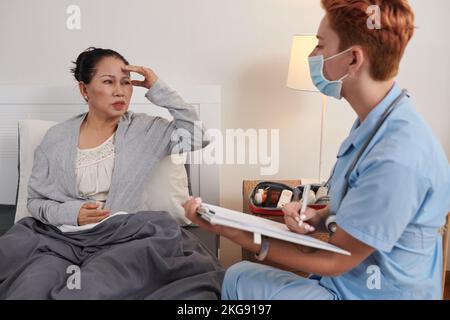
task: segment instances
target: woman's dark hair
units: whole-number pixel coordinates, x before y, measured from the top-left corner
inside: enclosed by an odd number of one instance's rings
[[[115,51],[110,49],[97,48],[93,47],[90,47],[84,51],[77,57],[76,61],[72,61],[75,65],[75,67],[70,69],[73,74],[75,78],[78,82],[82,81],[86,84],[89,84],[96,71],[96,67],[100,60],[106,57],[113,57],[122,60],[127,66],[129,63],[122,55]]]

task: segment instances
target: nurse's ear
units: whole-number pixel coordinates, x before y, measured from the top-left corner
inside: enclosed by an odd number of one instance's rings
[[[358,76],[364,68],[364,65],[367,64],[368,60],[366,58],[367,56],[365,52],[361,46],[353,46],[350,52],[350,56],[349,71],[348,70],[349,77],[358,77]]]

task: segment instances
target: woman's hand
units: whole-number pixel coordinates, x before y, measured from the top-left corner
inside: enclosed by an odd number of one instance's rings
[[[288,229],[296,233],[303,234],[307,234],[315,231],[316,229],[315,224],[316,220],[321,218],[317,215],[317,210],[310,208],[306,209],[303,217],[300,217],[299,211],[300,211],[302,203],[295,201],[287,204],[283,206],[282,210],[284,214],[285,223]],[[304,221],[299,225],[300,220]]]
[[[153,85],[158,79],[157,75],[154,72],[154,71],[149,68],[144,67],[142,66],[138,66],[128,65],[123,68],[124,71],[130,72],[134,72],[144,76],[144,80],[140,81],[141,80],[133,80],[131,81],[132,85],[137,86],[143,87],[149,89],[153,86]]]
[[[79,226],[85,225],[88,224],[97,223],[108,217],[110,215],[110,211],[109,209],[105,210],[97,210],[97,209],[100,204],[96,203],[85,203],[80,209],[77,221]]]

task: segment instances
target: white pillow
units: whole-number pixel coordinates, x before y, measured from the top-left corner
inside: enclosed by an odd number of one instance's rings
[[[165,158],[155,165],[150,174],[148,183],[144,189],[142,202],[144,205],[143,211],[167,211],[177,220],[180,225],[186,225],[192,222],[185,217],[185,212],[182,205],[189,199],[189,191],[187,173],[184,164],[187,161],[185,155],[173,155]],[[172,156],[175,161],[172,161]]]
[[[142,211],[153,211],[160,210],[169,212],[181,225],[191,224],[185,216],[182,204],[189,198],[188,181],[185,165],[180,161],[173,162],[170,155],[155,165],[143,194],[143,206]],[[41,142],[47,131],[50,127],[54,126],[58,122],[38,120],[21,120],[19,123],[19,151],[20,155],[19,164],[19,183],[15,221],[16,222],[25,217],[31,216],[27,208],[27,195],[28,181],[32,171],[34,156],[34,151]],[[186,158],[182,156],[175,156],[184,159]]]

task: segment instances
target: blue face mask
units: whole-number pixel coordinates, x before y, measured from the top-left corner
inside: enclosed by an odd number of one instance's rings
[[[337,99],[342,99],[342,90],[343,80],[348,77],[348,73],[338,80],[332,81],[326,79],[323,73],[324,66],[324,62],[335,58],[351,50],[352,48],[346,50],[330,57],[324,59],[323,55],[309,57],[309,64],[311,77],[312,81],[317,88],[320,92],[327,96],[333,97]]]

